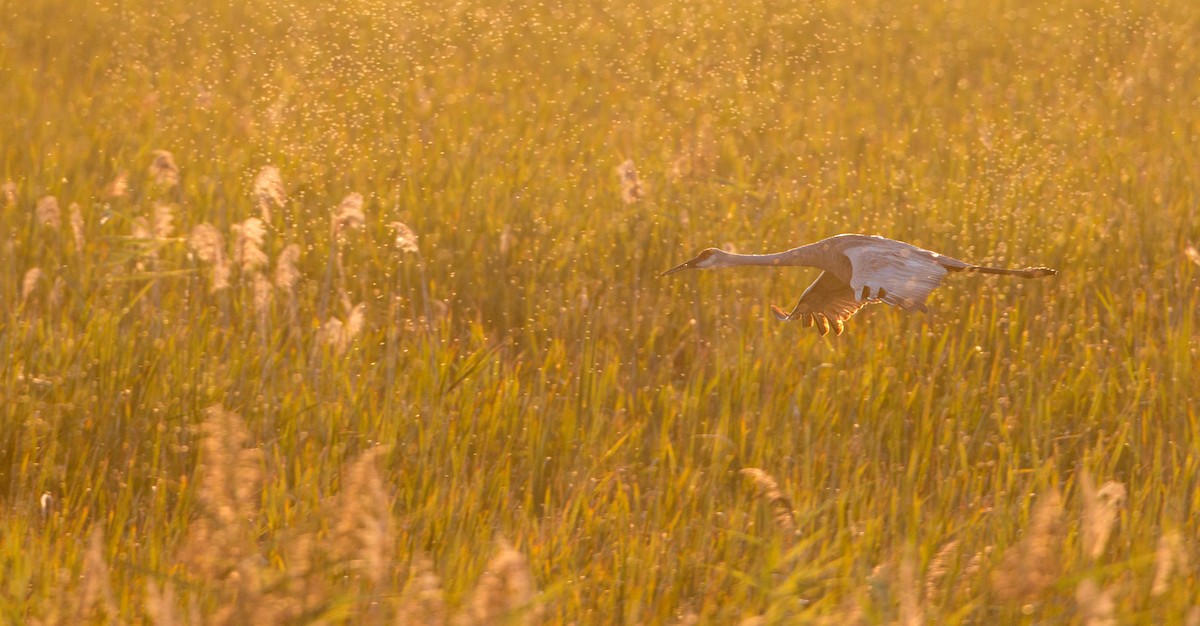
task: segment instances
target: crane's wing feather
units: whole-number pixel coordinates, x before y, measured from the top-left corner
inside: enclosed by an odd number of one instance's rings
[[[933,253],[905,244],[901,244],[890,249],[883,249],[875,245],[867,245],[850,248],[842,251],[852,264],[852,277],[850,285],[853,294],[866,298],[874,298],[909,311],[926,311],[925,301],[928,296],[940,283],[947,270]]]
[[[798,320],[809,326],[816,325],[824,336],[832,328],[838,336],[843,333],[845,321],[866,304],[877,301],[873,299],[861,300],[857,299],[851,287],[827,270],[821,274],[805,291],[791,312],[786,314],[780,307],[772,306],[776,318],[782,321]]]

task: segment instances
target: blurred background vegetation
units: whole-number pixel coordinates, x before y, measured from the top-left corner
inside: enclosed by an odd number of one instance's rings
[[[431,2],[88,2],[0,0],[0,472],[0,621],[172,623],[828,623],[1200,622],[1196,584],[1200,266],[1200,80],[1200,11],[1191,2],[813,2],[453,3]],[[770,320],[769,304],[789,307],[816,273],[801,269],[656,275],[710,245],[746,252],[776,251],[841,232],[878,233],[981,264],[1056,266],[1059,277],[1034,282],[956,275],[934,294],[927,317],[871,306],[838,338]]]

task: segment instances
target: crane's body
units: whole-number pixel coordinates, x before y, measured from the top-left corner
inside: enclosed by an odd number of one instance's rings
[[[805,292],[789,314],[772,305],[776,317],[783,321],[799,320],[810,326],[817,326],[823,335],[833,330],[840,335],[844,329],[844,322],[866,304],[883,303],[899,307],[907,311],[926,311],[925,300],[947,272],[978,272],[1032,278],[1056,274],[1055,270],[1044,267],[1009,269],[975,265],[903,242],[876,236],[856,234],[841,234],[779,253],[767,254],[736,254],[713,248],[706,249],[695,258],[665,272],[663,276],[687,269],[712,269],[742,266],[803,266],[819,268],[824,271]]]

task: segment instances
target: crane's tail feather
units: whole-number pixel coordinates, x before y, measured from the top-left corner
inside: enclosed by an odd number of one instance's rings
[[[969,272],[975,272],[1002,275],[1011,275],[1026,278],[1036,278],[1058,274],[1057,270],[1046,267],[1030,267],[1019,269],[1012,269],[981,266],[971,266],[963,269]]]

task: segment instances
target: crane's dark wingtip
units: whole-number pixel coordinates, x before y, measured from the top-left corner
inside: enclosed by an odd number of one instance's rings
[[[782,310],[782,309],[775,305],[771,305],[771,309],[776,319],[780,321],[790,321],[791,319],[790,315]]]

